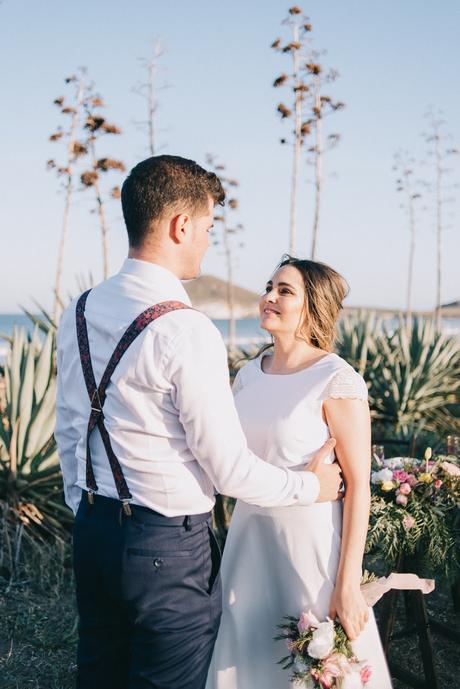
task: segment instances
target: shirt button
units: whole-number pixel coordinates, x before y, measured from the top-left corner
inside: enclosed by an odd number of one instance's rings
[[[296,492],[293,497],[296,501],[297,500],[299,499],[299,496]]]
[[[153,562],[155,568],[160,568],[163,561],[159,558],[155,558]]]

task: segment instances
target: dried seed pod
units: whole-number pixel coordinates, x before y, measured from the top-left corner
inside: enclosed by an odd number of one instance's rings
[[[98,180],[99,176],[97,172],[95,171],[88,171],[83,173],[80,177],[80,179],[82,183],[85,187],[90,187],[94,185],[94,183]]]
[[[282,74],[274,80],[273,85],[275,88],[280,86],[284,84],[287,81],[288,77],[286,74]]]

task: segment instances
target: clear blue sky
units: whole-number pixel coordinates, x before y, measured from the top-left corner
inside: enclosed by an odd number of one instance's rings
[[[0,64],[2,159],[0,170],[1,283],[0,312],[15,312],[19,304],[30,305],[32,296],[48,307],[51,303],[63,201],[54,175],[45,171],[45,163],[61,149],[46,140],[60,120],[52,99],[65,92],[63,78],[85,64],[107,104],[107,117],[123,127],[124,135],[110,140],[109,154],[123,159],[129,168],[147,155],[146,136],[134,123],[144,117],[142,101],[131,89],[143,76],[138,58],[148,55],[156,38],[161,37],[166,52],[162,61],[170,88],[161,92],[159,123],[164,151],[191,157],[203,164],[208,151],[217,154],[240,183],[240,218],[246,229],[237,272],[238,283],[258,291],[287,247],[291,152],[277,142],[287,132],[274,111],[281,94],[270,87],[274,77],[287,68],[287,60],[269,49],[290,4],[276,0],[144,0],[120,1],[4,0],[0,5]],[[460,94],[458,89],[460,4],[455,0],[432,3],[416,0],[376,2],[332,0],[314,0],[302,6],[313,22],[316,47],[328,49],[326,62],[342,74],[331,93],[346,102],[347,109],[331,118],[331,128],[343,137],[338,149],[327,157],[326,171],[332,175],[325,183],[318,258],[340,270],[351,284],[350,304],[403,307],[405,302],[408,233],[391,172],[394,150],[404,146],[424,158],[424,113],[429,103],[441,106],[455,144],[460,148]],[[66,259],[65,285],[76,294],[75,275],[89,272],[101,277],[101,252],[96,216],[90,214],[90,195],[78,194]],[[432,308],[435,290],[435,236],[432,211],[421,213],[416,261],[415,307]],[[445,244],[443,301],[460,298],[460,203],[452,202]],[[128,250],[119,205],[110,205],[111,269],[116,271]],[[312,188],[306,184],[299,215],[300,254],[308,254],[313,204]],[[204,266],[205,271],[224,277],[223,258],[212,248]],[[460,167],[456,161],[453,183]]]

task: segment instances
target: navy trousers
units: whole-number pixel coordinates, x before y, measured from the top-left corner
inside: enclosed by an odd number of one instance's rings
[[[167,518],[146,508],[131,505],[132,516],[125,516],[118,500],[95,496],[94,506],[89,504],[84,492],[74,526],[74,561],[79,619],[78,670],[77,689],[204,689],[221,615],[220,550],[211,529],[210,514]]]

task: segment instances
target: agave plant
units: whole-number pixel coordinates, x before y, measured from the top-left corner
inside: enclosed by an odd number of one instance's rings
[[[9,355],[5,367],[5,384],[0,407],[0,497],[3,520],[7,519],[13,529],[19,527],[26,537],[43,538],[50,534],[57,536],[63,535],[71,520],[71,515],[62,500],[62,483],[56,445],[53,434],[55,419],[55,336],[51,328],[44,341],[40,339],[37,325],[29,342],[24,329],[14,331]]]
[[[380,358],[377,342],[377,335],[382,332],[382,319],[378,317],[372,312],[365,313],[361,311],[355,314],[345,316],[339,321],[338,334],[337,353],[346,360],[362,375],[368,377],[369,371],[375,369],[379,362]]]
[[[387,333],[378,338],[378,345],[381,357],[371,381],[371,401],[374,419],[394,425],[395,429],[407,433],[411,427],[427,431],[445,432],[460,428],[460,419],[454,413],[454,405],[458,404],[460,392],[460,344],[456,338],[445,335],[438,331],[433,322],[428,320],[414,319],[412,326],[401,326],[392,334]]]
[[[346,318],[341,322],[339,354],[349,361],[365,378],[368,384],[371,409],[374,421],[399,437],[426,432],[442,433],[459,429],[458,407],[460,392],[460,345],[457,339],[440,333],[432,321],[415,318],[410,326],[401,322],[396,329],[392,330],[372,314],[365,317],[355,316]]]

